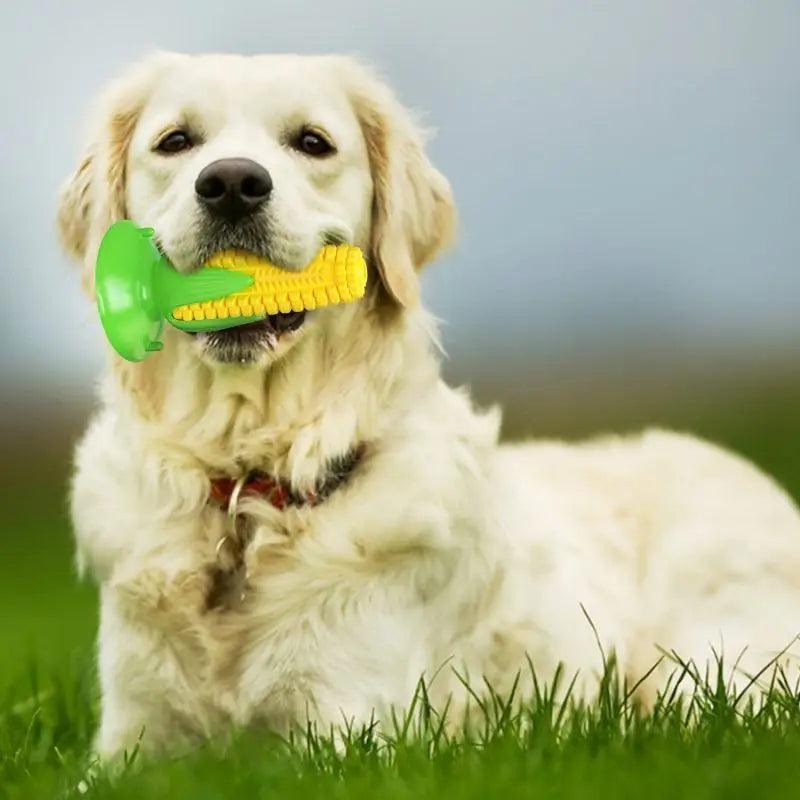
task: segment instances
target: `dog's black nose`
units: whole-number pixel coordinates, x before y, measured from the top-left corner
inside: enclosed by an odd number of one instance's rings
[[[199,202],[215,215],[222,217],[231,222],[235,222],[254,212],[268,199],[273,187],[271,176],[266,169],[254,161],[246,158],[227,158],[212,162],[202,169],[195,182],[195,190]]]

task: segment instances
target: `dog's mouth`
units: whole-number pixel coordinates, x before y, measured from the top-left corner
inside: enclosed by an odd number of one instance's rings
[[[218,362],[244,364],[255,363],[265,350],[274,350],[281,339],[299,331],[305,320],[306,312],[292,312],[270,315],[261,320],[221,330],[191,333],[206,354]],[[273,238],[269,226],[262,220],[254,218],[243,221],[235,226],[216,220],[204,220],[201,242],[198,248],[196,263],[206,263],[217,253],[232,249],[250,252],[277,264],[271,245]]]
[[[275,350],[282,339],[292,339],[300,330],[306,321],[307,311],[291,311],[267,316],[262,320],[216,331],[191,333],[206,354],[221,363],[236,363],[244,365],[257,362],[266,350]],[[300,269],[290,255],[287,263],[274,252],[273,237],[268,225],[258,220],[250,220],[233,227],[216,222],[206,223],[197,253],[197,263],[207,263],[217,252],[233,249],[251,252],[274,263],[289,269]],[[342,231],[324,231],[320,237],[323,244],[340,244],[348,238]]]
[[[268,315],[261,320],[217,331],[210,331],[190,334],[201,339],[205,348],[217,351],[224,361],[242,361],[242,352],[265,346],[273,348],[281,337],[298,331],[303,325],[306,315],[306,311],[292,312]]]
[[[220,330],[195,333],[190,334],[196,338],[205,352],[219,362],[244,365],[256,362],[264,350],[274,350],[282,338],[291,336],[299,331],[306,319],[306,311],[292,312],[268,315],[262,320]]]
[[[204,352],[218,362],[245,365],[255,363],[264,350],[274,350],[281,338],[296,333],[302,326],[305,320],[306,312],[302,311],[271,315],[262,320],[222,330],[189,334],[195,337],[202,347]]]

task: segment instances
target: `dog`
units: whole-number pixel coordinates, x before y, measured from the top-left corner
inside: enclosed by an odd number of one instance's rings
[[[660,430],[573,445],[552,441],[498,445],[499,412],[474,409],[467,393],[441,381],[436,325],[420,304],[418,273],[454,237],[455,213],[450,186],[425,155],[422,129],[377,74],[347,56],[156,54],[143,60],[106,90],[91,122],[85,154],[61,194],[58,220],[63,244],[79,264],[90,295],[98,243],[111,222],[125,217],[155,229],[158,246],[180,272],[189,272],[221,249],[240,248],[298,271],[328,242],[357,244],[367,256],[370,276],[363,301],[309,312],[276,315],[240,328],[194,334],[167,328],[163,351],[133,365],[110,353],[96,412],[76,451],[71,504],[79,569],[98,581],[100,594],[99,667],[103,704],[96,749],[107,758],[137,745],[154,752],[175,751],[244,724],[285,732],[304,725],[389,724],[394,711],[407,707],[422,677],[434,706],[461,720],[470,714],[469,683],[523,696],[531,690],[530,663],[540,681],[552,681],[562,667],[578,676],[574,692],[590,696],[609,652],[644,704],[670,681],[677,663],[703,668],[715,654],[735,663],[738,685],[756,684],[765,663],[794,670],[800,606],[800,515],[786,493],[745,459],[694,438]]]

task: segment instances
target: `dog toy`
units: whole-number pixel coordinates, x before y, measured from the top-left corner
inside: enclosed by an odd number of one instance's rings
[[[161,335],[164,319],[178,329],[191,332],[220,330],[261,320],[272,314],[311,310],[332,304],[350,302],[362,298],[366,288],[367,270],[361,250],[350,245],[326,245],[305,269],[299,272],[282,269],[254,254],[241,251],[224,251],[210,258],[205,266],[190,274],[178,273],[153,242],[154,229],[139,227],[129,219],[113,223],[101,241],[96,263],[95,276],[97,304],[102,326],[111,345],[125,360],[142,361],[148,354],[162,349]]]

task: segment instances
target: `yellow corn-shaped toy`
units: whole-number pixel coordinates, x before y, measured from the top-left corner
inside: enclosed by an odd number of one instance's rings
[[[367,279],[367,267],[361,251],[356,247],[348,245],[326,245],[304,270],[297,272],[281,268],[252,253],[234,250],[221,252],[207,261],[206,266],[225,269],[246,274],[253,278],[253,283],[245,289],[214,300],[192,303],[174,308],[172,314],[176,321],[218,320],[311,310],[333,304],[353,301],[363,297]]]

